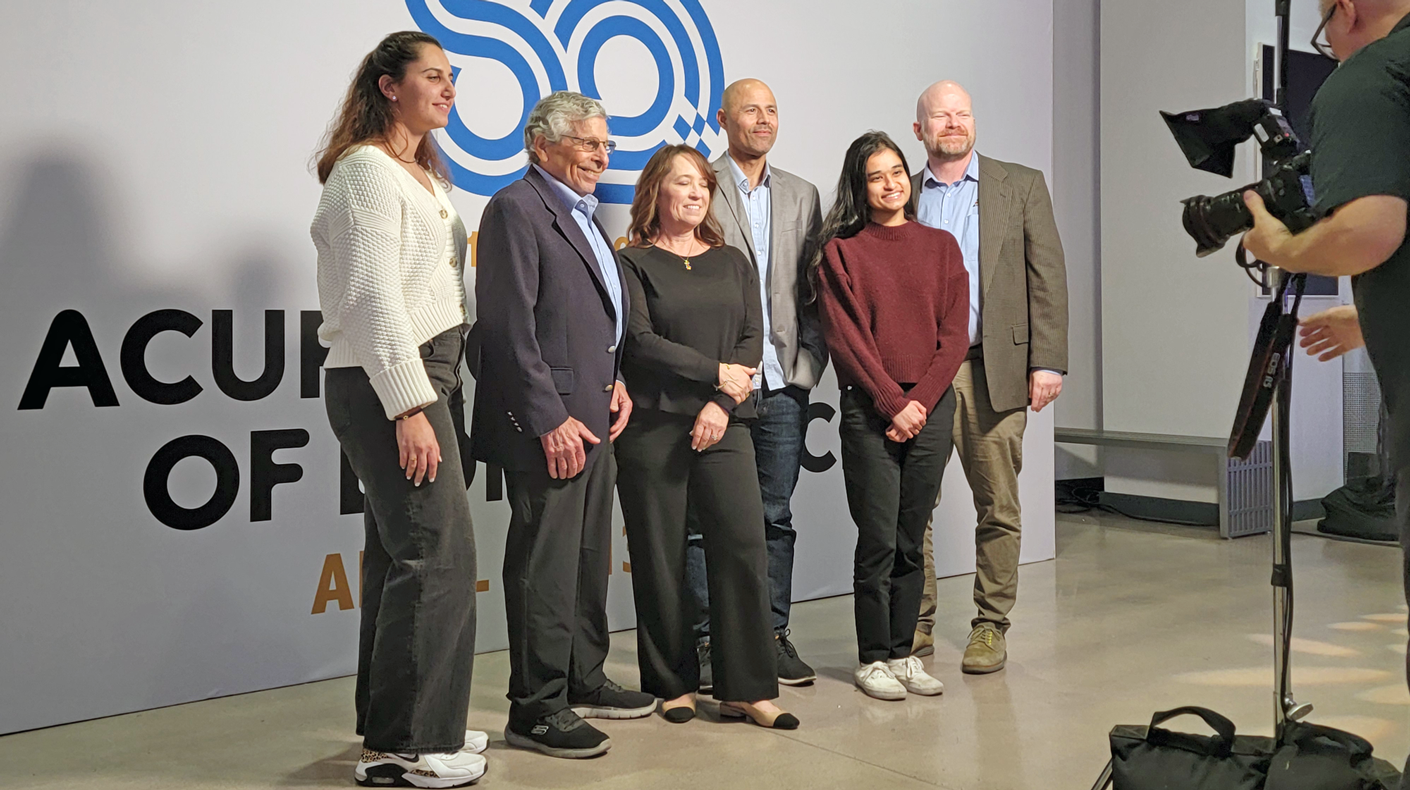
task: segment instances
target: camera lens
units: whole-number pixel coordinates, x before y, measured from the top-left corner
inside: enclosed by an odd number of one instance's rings
[[[1197,242],[1196,256],[1204,257],[1222,248],[1232,236],[1243,232],[1253,227],[1253,219],[1242,199],[1242,194],[1248,186],[1213,197],[1200,195],[1183,201],[1185,207],[1182,217],[1182,223],[1187,233]]]

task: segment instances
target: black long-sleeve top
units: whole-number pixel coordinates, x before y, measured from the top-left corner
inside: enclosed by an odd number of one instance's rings
[[[730,246],[715,247],[689,259],[689,269],[679,255],[654,247],[629,247],[619,252],[631,304],[622,374],[635,407],[694,416],[711,400],[739,418],[755,417],[752,397],[737,406],[732,398],[716,390],[721,362],[756,368],[761,363],[763,335],[761,298],[757,272],[745,254]]]

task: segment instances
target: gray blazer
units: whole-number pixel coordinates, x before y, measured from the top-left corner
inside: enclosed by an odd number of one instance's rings
[[[770,269],[766,285],[769,294],[772,326],[767,328],[766,342],[773,342],[788,384],[810,391],[817,384],[827,363],[827,353],[817,309],[806,276],[807,267],[816,248],[822,222],[818,189],[808,181],[771,165],[771,228]],[[758,269],[747,215],[725,153],[712,163],[720,186],[713,204],[713,213],[723,230],[726,243],[742,251]]]
[[[1032,367],[1068,371],[1068,323],[1065,261],[1048,190],[1041,171],[979,155],[980,275],[983,360],[992,407],[1001,412],[1025,407],[1028,403],[1028,375]],[[912,206],[919,199],[921,171],[912,177]]]

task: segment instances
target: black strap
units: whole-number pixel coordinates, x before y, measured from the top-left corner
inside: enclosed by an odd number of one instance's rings
[[[1231,720],[1211,710],[1195,706],[1187,706],[1165,711],[1157,712],[1153,716],[1146,740],[1151,741],[1154,734],[1156,742],[1161,740],[1161,736],[1165,731],[1158,727],[1162,724],[1181,715],[1194,715],[1199,717],[1217,733],[1211,744],[1211,752],[1217,755],[1227,755],[1231,750],[1236,734],[1236,728]]]
[[[1284,740],[1295,744],[1311,746],[1316,739],[1324,739],[1342,747],[1351,753],[1354,761],[1370,757],[1373,750],[1372,744],[1355,734],[1337,729],[1304,722],[1294,722],[1287,725]]]

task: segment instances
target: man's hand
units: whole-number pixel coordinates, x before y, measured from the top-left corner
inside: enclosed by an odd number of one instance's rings
[[[556,429],[539,437],[545,453],[549,475],[554,479],[570,479],[580,474],[585,466],[585,454],[584,441],[594,444],[599,444],[600,440],[575,418],[570,417]]]
[[[1242,246],[1258,260],[1281,268],[1286,261],[1280,261],[1282,248],[1292,239],[1293,235],[1283,222],[1272,216],[1266,209],[1264,201],[1254,190],[1243,192],[1243,199],[1255,221],[1254,227],[1245,234],[1242,240]]]
[[[426,478],[435,483],[436,475],[441,458],[440,448],[434,430],[424,412],[420,411],[406,419],[398,419],[394,425],[399,452],[399,466],[405,471],[406,479],[414,481],[414,485],[419,487]]]
[[[1350,305],[1332,308],[1300,320],[1300,346],[1306,349],[1309,356],[1318,356],[1319,361],[1329,361],[1365,345],[1356,308]]]
[[[912,400],[893,418],[891,427],[886,430],[887,439],[898,443],[908,441],[916,436],[925,425],[927,420],[927,410],[919,402]]]
[[[719,368],[719,376],[716,388],[735,400],[736,404],[742,403],[749,395],[753,388],[752,379],[758,369],[735,364],[720,363]]]
[[[698,415],[691,432],[692,441],[691,448],[698,452],[702,452],[721,440],[728,426],[729,416],[719,405],[712,401],[707,403]]]
[[[1260,261],[1293,273],[1308,273],[1329,276],[1355,276],[1380,266],[1400,248],[1406,238],[1407,216],[1407,200],[1387,195],[1369,195],[1346,203],[1308,229],[1294,236],[1284,224],[1268,213],[1261,198],[1251,191],[1244,193],[1244,200],[1255,220],[1255,227],[1244,236],[1242,245]]]
[[[1034,413],[1039,412],[1053,401],[1060,395],[1063,384],[1063,376],[1049,371],[1035,370],[1030,372],[1029,379],[1029,400]]]
[[[610,411],[617,416],[610,427],[609,440],[614,442],[626,427],[633,409],[633,404],[623,382],[616,381],[610,406]]]

